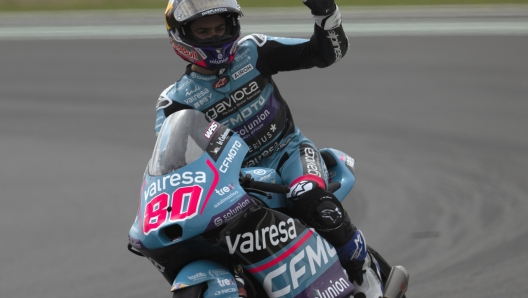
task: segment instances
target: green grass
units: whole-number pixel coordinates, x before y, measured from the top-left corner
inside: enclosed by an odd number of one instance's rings
[[[54,10],[104,9],[157,9],[164,10],[168,1],[166,0],[0,0],[0,11],[31,11]],[[527,4],[528,0],[336,0],[336,3],[341,6],[368,6],[391,5],[429,5],[482,4]],[[302,6],[301,0],[239,0],[239,4],[244,8],[263,7],[289,7]]]

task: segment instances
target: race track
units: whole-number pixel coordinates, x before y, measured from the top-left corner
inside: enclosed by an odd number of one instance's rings
[[[367,241],[392,263],[404,265],[412,277],[407,297],[525,297],[528,290],[525,276],[528,262],[528,35],[502,34],[470,35],[441,34],[437,35],[352,36],[351,50],[339,63],[329,68],[279,74],[275,79],[291,107],[297,126],[320,147],[334,147],[346,152],[357,159],[357,184],[345,205],[353,221],[365,234]],[[143,172],[154,144],[154,108],[159,93],[182,75],[184,63],[173,53],[166,38],[136,39],[26,39],[0,40],[0,297],[78,298],[93,297],[170,297],[170,287],[150,262],[126,251],[127,234],[135,216]]]

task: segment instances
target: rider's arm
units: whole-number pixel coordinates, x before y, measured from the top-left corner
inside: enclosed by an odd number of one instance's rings
[[[303,39],[298,39],[267,37],[267,41],[258,48],[258,56],[257,68],[261,73],[268,74],[275,74],[280,71],[286,71],[311,68],[316,66],[320,68],[329,66],[343,57],[348,49],[348,40],[341,25],[341,15],[336,5],[335,10],[327,15],[313,15],[316,24],[314,26],[314,33],[309,40]]]

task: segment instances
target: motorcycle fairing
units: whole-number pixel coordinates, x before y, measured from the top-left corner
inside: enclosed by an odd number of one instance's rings
[[[195,285],[206,282],[208,287],[203,296],[205,298],[213,297],[226,298],[239,298],[238,289],[235,278],[228,269],[215,262],[207,260],[200,260],[190,263],[182,268],[174,280],[171,290],[173,292],[186,287]]]
[[[185,266],[196,261],[207,259],[228,268],[233,255],[261,283],[271,297],[284,293],[291,297],[319,297],[323,295],[337,297],[350,293],[353,289],[340,265],[334,249],[314,231],[307,228],[298,221],[280,212],[257,206],[238,184],[240,167],[248,149],[241,137],[215,122],[204,121],[204,115],[192,110],[182,110],[167,117],[160,132],[153,155],[145,173],[137,218],[130,230],[130,243],[151,261],[169,282],[178,288],[193,278],[197,281],[203,276],[193,267],[190,275],[181,275],[182,279],[176,282],[176,278]],[[334,177],[346,176],[346,170],[332,169],[335,173]],[[339,167],[346,167],[346,158],[335,164]],[[334,152],[338,161],[340,155]],[[229,293],[213,292],[220,295]]]
[[[335,160],[335,164],[327,165],[327,169],[329,173],[330,182],[340,182],[340,188],[332,193],[342,202],[353,187],[355,183],[355,177],[354,170],[355,160],[347,154],[335,149],[331,148],[324,148],[319,150],[322,153],[327,153],[331,155]]]
[[[241,168],[241,170],[243,175],[251,175],[254,180],[258,182],[262,182],[271,183],[282,185],[283,183],[282,179],[278,173],[273,169],[270,168],[254,167]],[[267,197],[257,193],[252,193],[252,195],[258,198],[262,201],[266,202],[267,207],[274,209],[284,208],[287,206],[286,197],[284,194],[278,193],[268,193],[272,197]]]
[[[131,243],[137,248],[156,249],[184,241],[220,226],[233,216],[251,207],[253,203],[238,183],[239,171],[244,157],[249,149],[239,136],[220,124],[213,122],[208,126],[201,123],[198,114],[192,111],[175,118],[169,116],[161,130],[153,155],[146,171],[136,220],[130,230]],[[202,124],[202,129],[187,129],[192,134],[187,143],[187,147],[194,145],[193,152],[185,152],[185,146],[171,138],[175,135],[181,138],[182,133],[178,131],[176,124],[181,125],[182,118]],[[202,154],[192,161],[186,160],[187,156]],[[170,157],[163,153],[172,148]],[[178,154],[179,158],[169,158]]]
[[[340,297],[352,292],[354,288],[340,265],[336,250],[312,229],[308,229],[297,220],[275,210],[254,206],[245,212],[243,216],[228,224],[220,235],[223,246],[230,254],[234,254],[248,272],[252,274],[263,286],[267,294],[271,297],[278,297],[286,295],[290,297],[325,297],[320,295],[325,291],[332,291],[335,297]]]

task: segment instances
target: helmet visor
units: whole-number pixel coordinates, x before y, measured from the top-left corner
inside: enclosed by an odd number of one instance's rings
[[[179,22],[184,22],[204,16],[216,14],[229,12],[233,12],[240,13],[240,9],[236,0],[180,0],[182,1],[175,0],[174,5],[175,5],[174,18]]]

